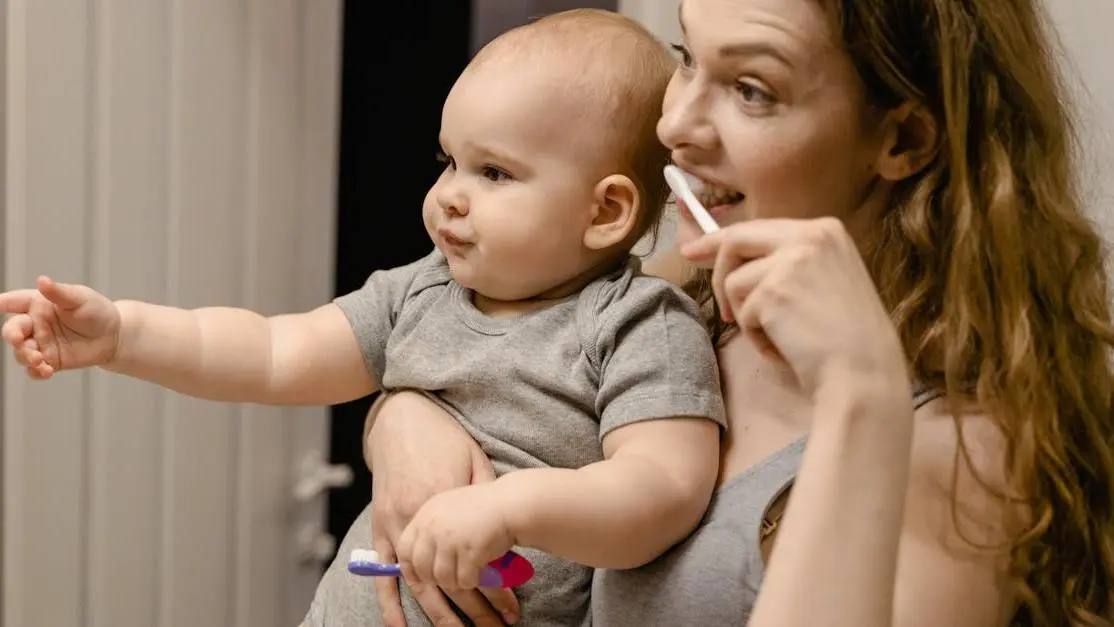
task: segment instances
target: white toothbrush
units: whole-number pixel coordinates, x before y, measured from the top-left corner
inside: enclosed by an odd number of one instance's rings
[[[681,199],[692,214],[700,228],[708,235],[719,230],[719,226],[707,210],[696,198],[689,181],[691,178],[696,185],[700,185],[699,181],[688,175],[675,165],[667,165],[664,169],[665,178],[667,183],[677,197]]]

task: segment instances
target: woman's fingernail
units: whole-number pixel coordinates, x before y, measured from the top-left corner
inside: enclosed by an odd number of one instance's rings
[[[506,610],[504,610],[501,612],[504,622],[508,624],[508,625],[516,623],[519,617],[513,612]]]

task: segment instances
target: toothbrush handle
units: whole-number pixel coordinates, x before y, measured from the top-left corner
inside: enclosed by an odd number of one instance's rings
[[[399,564],[386,564],[375,562],[350,562],[348,566],[349,572],[357,575],[371,577],[401,577],[401,570]]]
[[[500,558],[491,562],[481,570],[479,581],[480,587],[504,587],[508,588],[521,586],[531,579],[534,573],[532,565],[520,555],[512,551]],[[374,577],[378,576],[401,577],[401,570],[399,564],[386,564],[375,562],[354,561],[348,563],[348,571],[356,575]]]

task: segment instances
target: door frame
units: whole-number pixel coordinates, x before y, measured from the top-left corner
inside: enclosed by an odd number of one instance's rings
[[[7,60],[9,56],[7,49],[7,22],[8,0],[0,0],[0,291],[7,291],[6,266],[6,256],[3,251],[8,247],[1,245],[6,241],[7,203],[7,187],[6,182],[7,160]],[[2,493],[5,479],[5,428],[6,420],[3,401],[5,369],[10,367],[6,353],[0,356],[0,493]],[[0,496],[0,607],[4,606],[5,576],[3,566],[4,562],[5,542],[3,521],[5,516],[5,500]]]

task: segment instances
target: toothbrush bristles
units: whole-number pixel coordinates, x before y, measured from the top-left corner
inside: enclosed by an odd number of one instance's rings
[[[702,230],[708,235],[719,230],[718,224],[696,197],[691,188],[688,181],[689,175],[676,166],[672,165],[666,165],[664,172],[667,183],[674,193],[685,205]]]
[[[377,551],[365,549],[353,549],[350,554],[349,562],[369,562],[378,563],[380,558]]]

